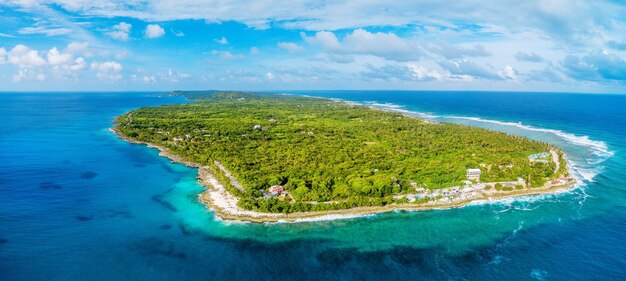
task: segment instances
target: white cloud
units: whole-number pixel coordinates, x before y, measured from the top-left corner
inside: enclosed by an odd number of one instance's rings
[[[271,72],[267,72],[265,75],[266,79],[270,80],[274,80],[276,78],[275,75]]]
[[[170,30],[174,36],[179,37],[183,37],[186,35],[181,31]]]
[[[0,37],[13,38],[15,38],[15,36],[3,33],[0,33]]]
[[[0,64],[5,64],[6,62],[6,60],[7,52],[5,48],[0,48]]]
[[[30,48],[22,44],[17,44],[13,49],[8,52],[8,57],[7,61],[12,64],[20,67],[21,68],[27,68],[39,66],[46,64],[46,60],[40,56],[38,51],[30,49]]]
[[[592,36],[599,34],[598,30],[610,29],[615,22],[621,21],[621,17],[625,12],[625,7],[618,1],[589,1],[583,0],[561,1],[528,1],[521,3],[513,1],[490,3],[478,0],[466,0],[449,2],[443,5],[437,0],[409,1],[392,1],[384,2],[363,0],[347,1],[321,1],[308,0],[287,2],[276,0],[263,1],[242,9],[240,1],[234,0],[224,0],[207,4],[206,0],[164,1],[136,0],[135,1],[115,0],[71,1],[67,0],[19,1],[13,3],[26,8],[35,8],[40,3],[55,3],[68,10],[82,14],[109,17],[131,17],[151,21],[164,21],[182,19],[199,19],[211,22],[237,21],[256,28],[266,28],[270,26],[312,30],[334,30],[378,26],[402,26],[433,23],[447,25],[458,23],[481,23],[487,26],[495,26],[516,31],[528,29],[536,29],[546,34],[567,38],[578,37],[578,35]]]
[[[182,73],[171,70],[173,69],[168,69],[168,71],[164,74],[160,75],[162,80],[168,81],[171,82],[178,82],[181,80],[187,79],[191,77],[192,76],[186,73]]]
[[[36,71],[31,69],[26,68],[22,68],[18,70],[18,72],[12,77],[12,81],[19,82],[27,80],[33,80],[42,81],[46,79],[46,78],[45,74]]]
[[[122,77],[121,73],[124,67],[119,63],[114,61],[108,61],[103,63],[93,62],[91,64],[91,69],[96,71],[97,77],[104,80],[108,80],[113,81],[121,79]]]
[[[156,38],[162,37],[165,33],[164,29],[158,25],[156,24],[148,24],[144,32],[145,36],[145,37],[153,39]]]
[[[232,53],[228,51],[226,51],[212,50],[210,54],[217,55],[223,60],[234,60],[244,58],[244,56],[242,55],[237,55]]]
[[[367,71],[361,72],[361,76],[370,79],[393,81],[403,80],[406,81],[424,81],[441,80],[445,77],[439,71],[425,68],[425,67],[414,64],[401,65],[395,64],[389,64],[378,67],[376,67],[370,64],[365,65]]]
[[[112,31],[106,33],[111,37],[111,38],[122,41],[128,41],[129,37],[129,34],[132,28],[132,25],[125,22],[120,22],[120,23],[113,26]]]
[[[251,47],[250,50],[250,54],[253,55],[259,55],[260,53],[259,49],[256,47]]]
[[[222,45],[226,45],[230,43],[229,42],[225,37],[222,37],[218,39],[217,38],[213,40],[215,42]]]
[[[303,50],[303,47],[295,43],[291,42],[279,42],[277,45],[278,48],[286,50],[293,53],[293,52],[297,52]]]
[[[561,63],[565,74],[575,79],[585,81],[600,81],[604,80],[621,81],[626,81],[626,60],[625,58],[605,50],[601,52],[595,52],[581,57],[570,55],[566,56]]]
[[[416,43],[406,39],[401,38],[395,34],[390,32],[389,33],[379,32],[372,33],[363,29],[356,29],[344,37],[341,41],[336,37],[334,33],[326,31],[321,31],[310,37],[303,33],[301,35],[304,41],[310,44],[320,44],[327,52],[337,54],[352,54],[371,55],[395,61],[409,61],[418,59],[422,53],[421,49]]]
[[[309,37],[303,32],[300,33],[305,42],[312,44],[319,44],[325,49],[333,51],[341,49],[341,45],[338,40],[334,33],[326,31],[318,31],[313,37]]]
[[[411,76],[417,78],[415,79],[423,81],[426,80],[444,80],[442,79],[446,76],[440,72],[440,71],[432,69],[428,69],[422,66],[417,65],[413,64],[409,64],[406,66],[410,69],[411,73]]]
[[[84,53],[88,50],[89,44],[86,42],[71,42],[66,48],[66,52],[73,54],[80,54]]]
[[[515,56],[515,59],[519,61],[536,62],[541,62],[545,60],[539,55],[535,53],[518,52]]]
[[[48,27],[38,26],[36,27],[26,27],[19,30],[18,33],[27,35],[34,34],[42,34],[48,36],[55,36],[64,35],[72,32],[72,30],[68,28],[58,27],[56,28],[52,27]]]
[[[349,50],[356,53],[373,55],[393,60],[403,61],[404,60],[413,60],[419,57],[421,52],[417,45],[406,41],[393,33],[385,33],[381,32],[371,33],[363,29],[357,29],[344,38],[344,42]]]
[[[153,76],[143,76],[142,80],[143,80],[144,83],[152,83],[156,82],[156,78]]]
[[[486,69],[483,67],[473,62],[466,60],[456,61],[452,62],[446,61],[439,62],[439,65],[450,73],[451,75],[456,76],[461,79],[466,78],[475,78],[491,80],[503,80],[504,78],[498,74]]]
[[[85,61],[82,57],[78,57],[80,58],[75,59],[73,64],[67,66],[68,69],[72,71],[77,71],[85,69],[86,65]]]
[[[71,54],[63,53],[59,52],[57,48],[55,47],[54,47],[48,51],[47,55],[48,63],[51,65],[57,65],[66,64],[71,61],[72,61],[73,57]]]
[[[440,42],[437,46],[431,47],[430,50],[432,52],[440,55],[447,59],[452,59],[468,57],[486,57],[492,55],[483,46],[478,44],[468,47],[459,46],[450,44],[446,42]]]
[[[504,69],[498,72],[498,73],[503,79],[508,80],[517,80],[518,74],[519,74],[517,70],[511,66],[510,65],[506,65]]]

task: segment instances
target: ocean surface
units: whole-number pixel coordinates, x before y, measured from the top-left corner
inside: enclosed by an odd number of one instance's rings
[[[158,156],[156,150],[122,141],[109,131],[115,116],[137,107],[189,102],[179,97],[158,97],[151,93],[0,93],[0,280],[511,280],[626,280],[626,95],[484,92],[316,91],[281,92],[282,93],[336,98],[407,113],[434,120],[478,126],[524,136],[558,145],[569,155],[571,166],[581,183],[575,190],[557,195],[537,196],[471,205],[457,209],[390,213],[331,221],[269,224],[233,223],[219,220],[197,200],[197,194],[204,189],[195,182],[196,171]]]

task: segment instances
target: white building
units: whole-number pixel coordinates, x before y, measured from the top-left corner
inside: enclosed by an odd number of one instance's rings
[[[467,169],[466,176],[468,180],[471,180],[480,181],[481,170],[479,169]]]

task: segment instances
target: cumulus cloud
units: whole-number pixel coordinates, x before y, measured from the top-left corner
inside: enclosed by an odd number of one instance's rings
[[[21,68],[27,68],[39,66],[46,64],[46,60],[42,58],[37,50],[33,50],[25,45],[19,44],[12,49],[8,52],[7,61],[12,64],[20,67]]]
[[[224,37],[222,37],[218,39],[217,38],[213,40],[215,42],[222,45],[226,45],[229,44],[228,40]]]
[[[128,41],[129,37],[129,33],[131,32],[132,26],[132,25],[125,22],[119,22],[121,23],[115,25],[112,27],[112,31],[106,33],[111,37],[111,38],[122,41]]]
[[[51,65],[56,65],[67,64],[68,62],[72,61],[73,57],[71,54],[58,52],[58,48],[54,47],[48,51],[47,56],[48,63]]]
[[[535,53],[518,52],[515,56],[515,59],[519,61],[536,62],[540,62],[544,61],[543,57]]]
[[[146,38],[150,38],[152,39],[162,37],[165,33],[164,29],[158,25],[156,24],[150,24],[146,26],[144,33],[144,34]]]
[[[66,68],[72,71],[76,71],[85,69],[86,65],[85,61],[82,57],[78,57],[80,58],[75,59],[73,64],[67,65]]]
[[[19,82],[27,80],[33,80],[42,81],[46,79],[46,75],[35,70],[27,68],[20,68],[16,74],[12,76],[12,80],[16,82]]]
[[[279,42],[277,45],[278,48],[286,50],[290,52],[297,52],[303,50],[303,47],[295,43],[291,42]]]
[[[371,33],[363,29],[357,29],[344,38],[344,42],[348,49],[352,52],[360,54],[367,54],[382,57],[387,59],[401,61],[417,59],[420,55],[420,51],[418,47],[390,32],[386,33],[381,32]]]
[[[395,61],[408,61],[418,59],[422,53],[421,48],[414,42],[399,37],[395,34],[391,32],[377,32],[373,33],[363,29],[356,29],[340,40],[332,32],[324,31],[317,32],[312,36],[308,36],[304,33],[301,33],[303,40],[310,44],[316,44],[322,46],[326,51],[330,53],[347,55],[352,54],[369,55],[376,56]]]
[[[91,62],[91,69],[96,71],[96,74],[98,78],[105,80],[113,81],[118,80],[122,78],[122,73],[123,67],[120,63],[113,61],[108,61],[101,63],[95,62]]]
[[[498,75],[504,79],[507,80],[517,80],[519,73],[515,68],[509,65],[508,65],[502,70],[498,71]]]
[[[18,44],[8,52],[4,48],[0,48],[0,64],[8,63],[18,67],[17,72],[11,79],[16,82],[32,80],[43,80],[49,77],[54,77],[63,79],[72,78],[77,78],[77,72],[86,68],[86,60],[82,57],[75,57],[80,48],[76,49],[78,45],[84,44],[69,44],[63,52],[59,48],[55,47],[43,52],[40,56],[40,52],[22,44]]]
[[[327,31],[320,31],[314,34],[316,35],[310,37],[305,34],[307,33],[301,32],[300,34],[304,41],[310,44],[319,44],[327,50],[333,51],[337,51],[341,49],[341,44],[335,34],[331,32]]]

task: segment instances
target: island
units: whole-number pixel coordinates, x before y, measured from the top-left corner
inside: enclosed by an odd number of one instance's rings
[[[198,168],[198,181],[207,188],[198,198],[223,219],[257,222],[293,221],[364,215],[400,210],[419,210],[460,207],[477,201],[556,192],[573,187],[577,182],[570,174],[565,153],[553,145],[495,131],[450,123],[440,123],[349,102],[314,97],[236,92],[178,92],[169,93],[195,100],[189,103],[139,108],[117,117],[113,129],[122,139],[160,149],[162,155],[185,165]]]

